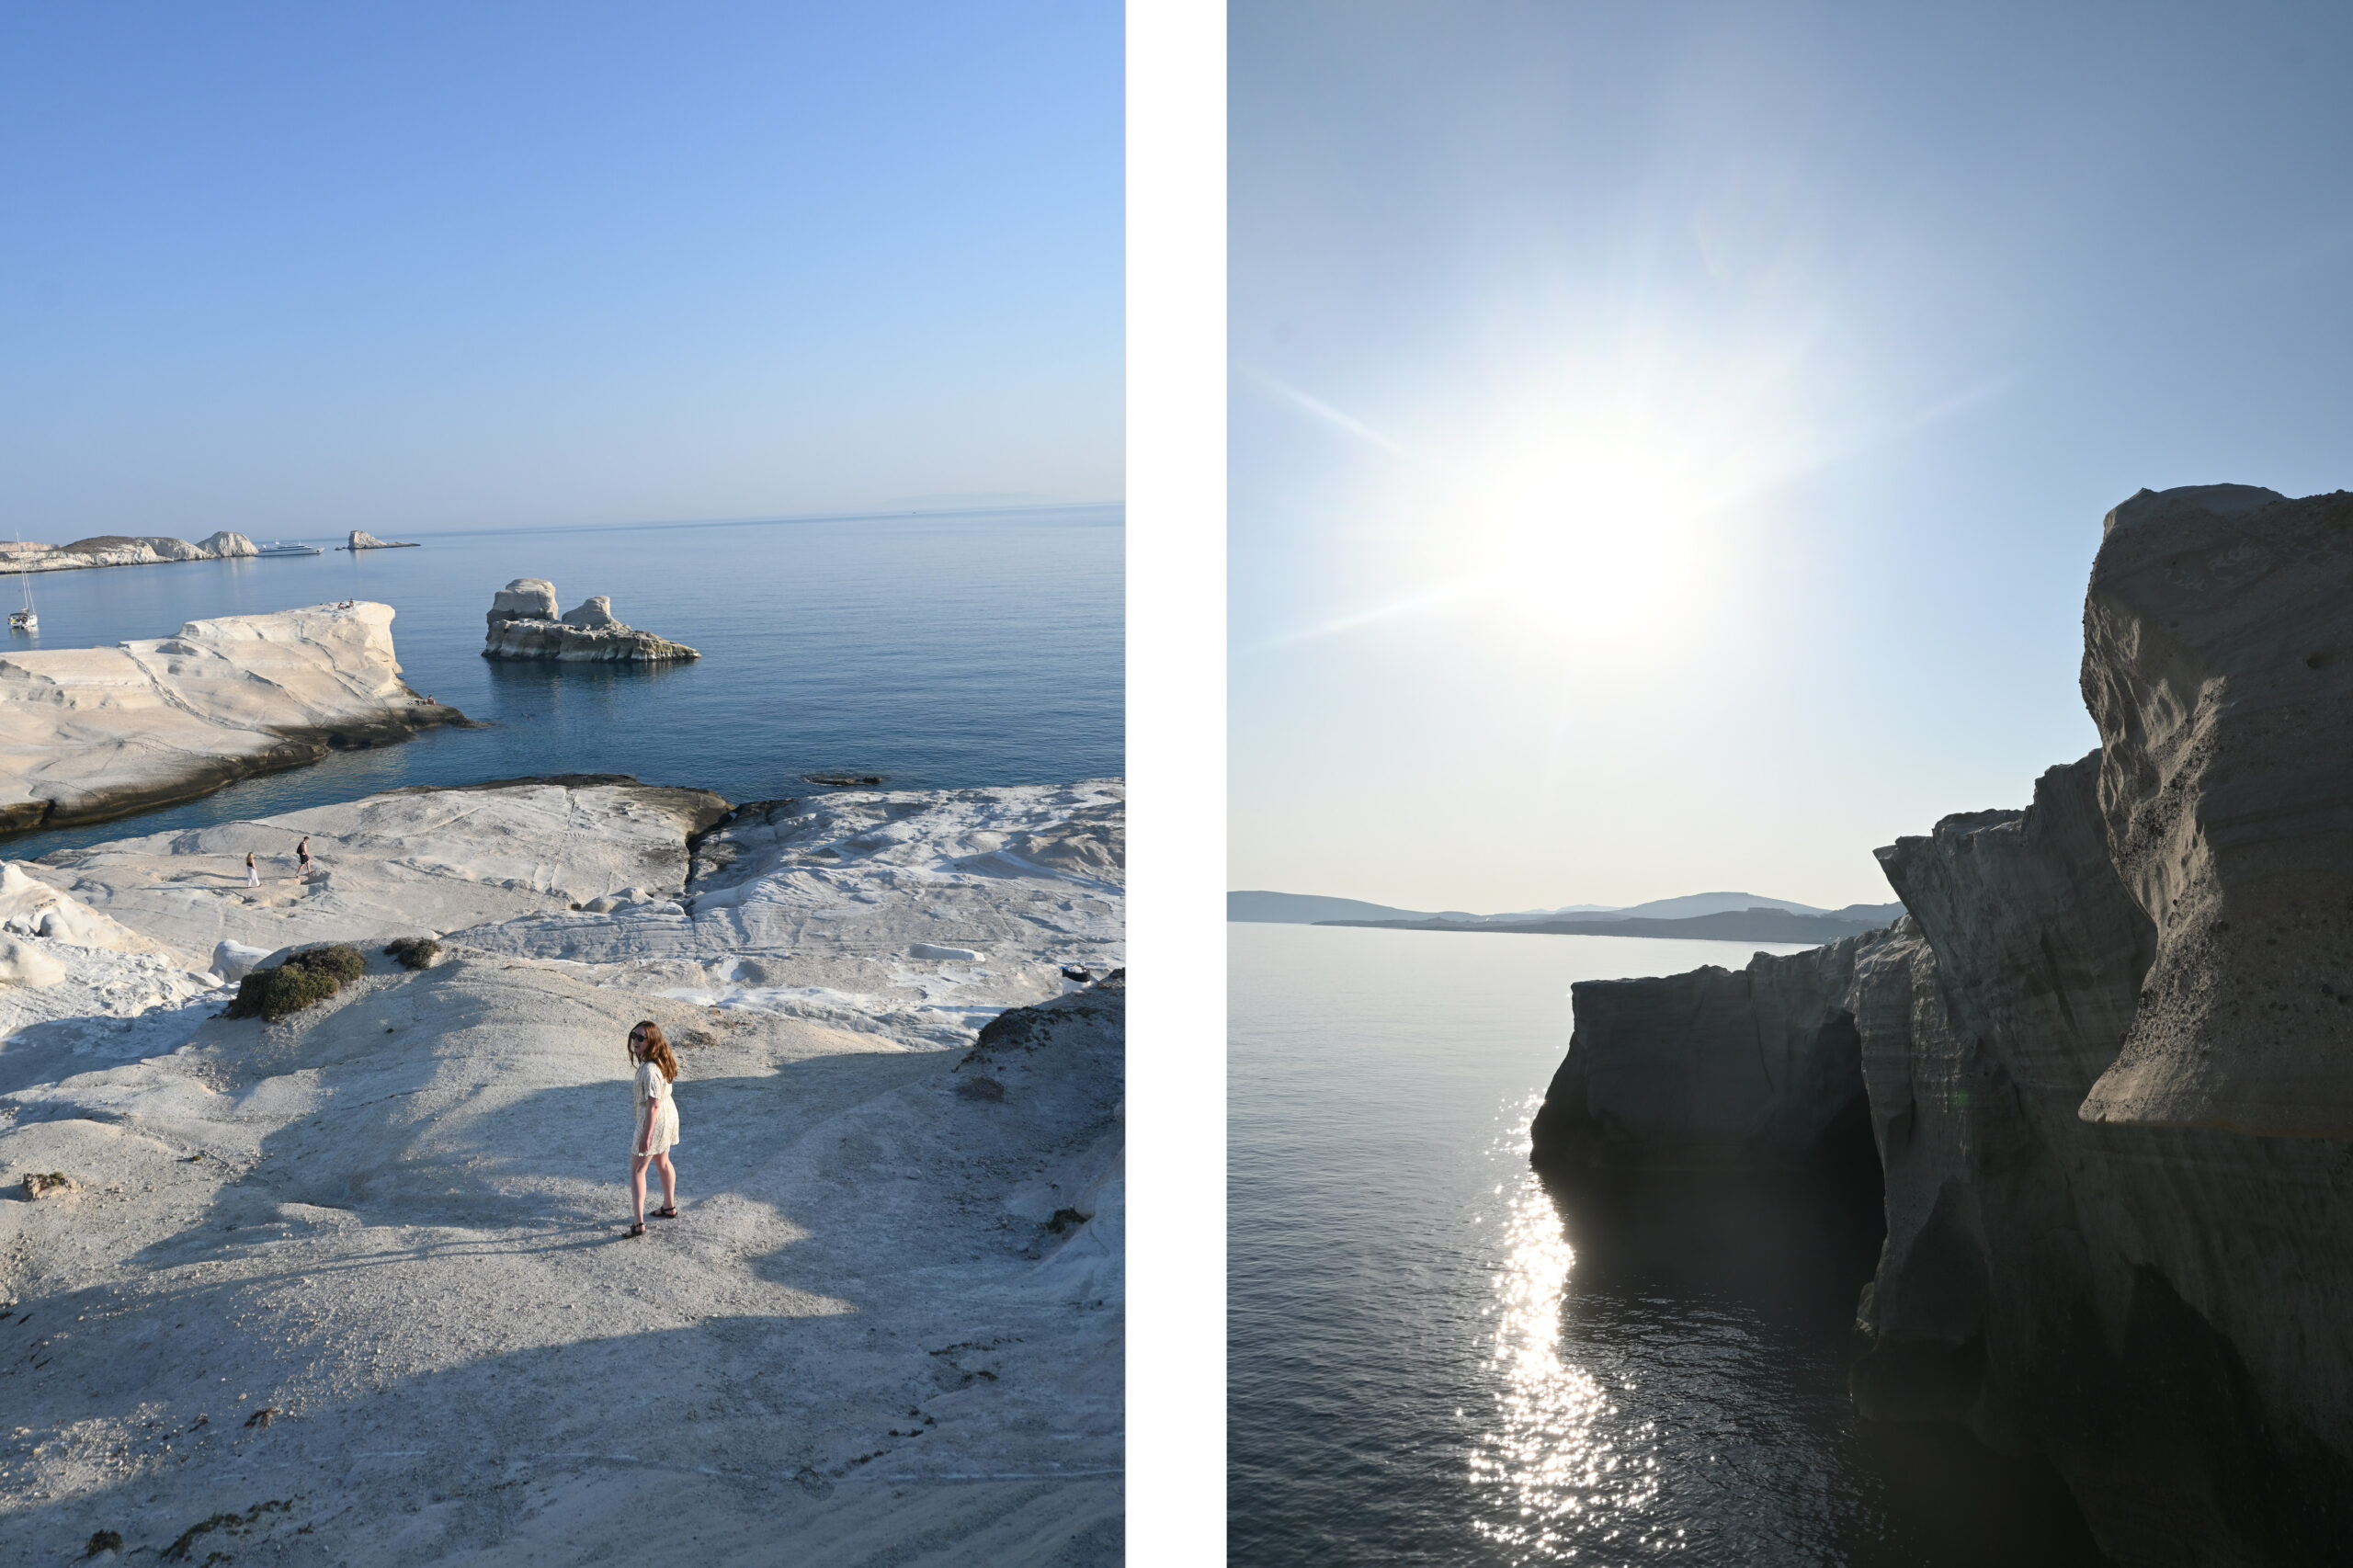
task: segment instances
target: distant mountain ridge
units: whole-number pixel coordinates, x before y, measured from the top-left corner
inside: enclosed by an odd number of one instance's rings
[[[1903,909],[1899,903],[1892,915],[1881,906],[1857,905],[1839,912],[1802,913],[1769,905],[1670,918],[1603,916],[1525,922],[1423,920],[1335,920],[1315,923],[1325,926],[1435,931],[1478,935],[1506,934],[1568,935],[1787,943],[1814,945],[1833,942],[1890,926]]]
[[[1886,926],[1904,913],[1902,903],[1853,904],[1834,910],[1737,892],[1706,892],[1652,901],[1631,906],[1584,904],[1484,915],[1458,911],[1415,911],[1351,899],[1256,890],[1228,892],[1229,923],[1337,924],[1410,923],[1523,929],[1571,921],[1580,926],[1633,921],[1662,923],[1724,915],[1762,917],[1773,914],[1816,917],[1859,930]],[[1737,937],[1733,939],[1805,939]],[[1668,934],[1650,929],[1639,934]]]

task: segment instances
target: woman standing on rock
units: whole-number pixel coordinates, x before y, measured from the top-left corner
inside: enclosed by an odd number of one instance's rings
[[[653,1212],[653,1219],[676,1219],[675,1170],[667,1152],[678,1142],[678,1123],[672,1088],[678,1072],[676,1058],[658,1025],[647,1019],[633,1027],[629,1039],[631,1059],[639,1064],[633,1083],[636,1113],[631,1172],[634,1220],[627,1234],[632,1237],[643,1235],[645,1228],[646,1172],[649,1162],[659,1169],[664,1197],[664,1206]]]
[[[248,875],[247,887],[258,888],[260,884],[256,856],[254,852],[249,851],[245,860]]]

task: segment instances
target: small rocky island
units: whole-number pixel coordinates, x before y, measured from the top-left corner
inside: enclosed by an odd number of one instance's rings
[[[415,541],[389,541],[381,540],[364,530],[353,529],[349,533],[347,544],[339,548],[350,551],[382,549],[419,548]]]
[[[574,662],[664,663],[699,659],[698,650],[633,629],[613,617],[608,596],[593,596],[574,610],[560,615],[553,585],[540,579],[516,579],[497,593],[488,615],[484,657]]]

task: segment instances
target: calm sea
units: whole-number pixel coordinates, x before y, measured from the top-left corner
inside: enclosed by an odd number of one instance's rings
[[[431,731],[407,744],[332,756],[316,766],[244,782],[199,801],[113,823],[6,839],[0,854],[17,858],[131,834],[289,811],[405,785],[449,785],[555,772],[630,772],[649,782],[706,787],[737,801],[805,792],[804,772],[880,774],[894,788],[943,788],[1057,782],[1124,773],[1122,510],[1102,507],[890,517],[416,534],[421,549],[90,570],[33,576],[41,631],[11,646],[77,647],[171,634],[190,619],[265,612],[358,597],[394,607],[393,638],[408,683],[493,727]],[[484,615],[497,588],[521,575],[551,580],[564,609],[603,593],[624,621],[699,648],[699,662],[649,670],[484,660]]]
[[[1880,1240],[1874,1206],[1769,1192],[1575,1200],[1550,1191],[1528,1169],[1526,1126],[1566,1047],[1572,981],[1744,965],[1758,945],[1599,937],[1452,934],[1239,924],[1229,926],[1229,1542],[1233,1563],[1697,1564],[2069,1565],[2101,1562],[2054,1471],[1989,1453],[1955,1429],[1862,1424],[1844,1395],[1847,1329]]]

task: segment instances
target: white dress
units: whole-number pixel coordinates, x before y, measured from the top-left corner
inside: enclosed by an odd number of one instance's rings
[[[678,1122],[672,1085],[654,1062],[642,1062],[633,1082],[634,1113],[631,1136],[631,1156],[640,1153],[639,1136],[645,1120],[645,1109],[650,1099],[655,1107],[651,1136],[642,1152],[649,1154],[665,1153],[678,1143]]]

